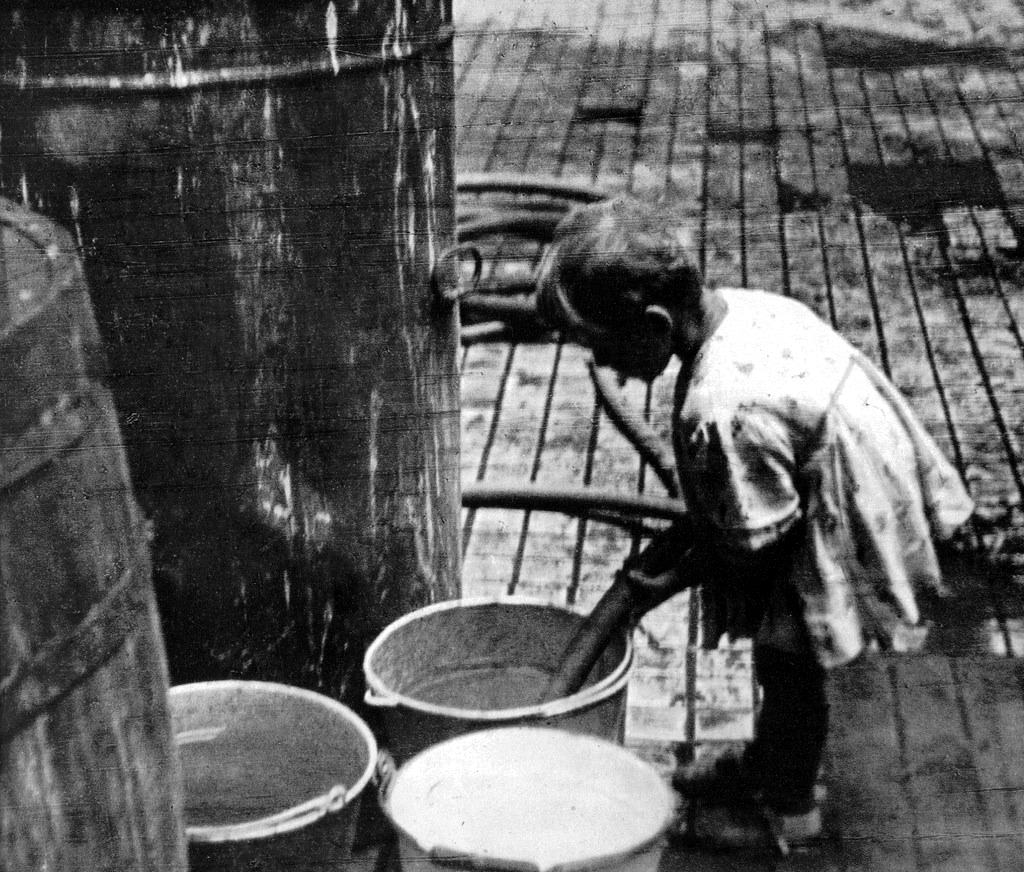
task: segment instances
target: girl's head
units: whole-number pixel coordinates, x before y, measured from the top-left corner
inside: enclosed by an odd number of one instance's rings
[[[540,271],[537,308],[542,318],[574,340],[593,349],[598,363],[607,363],[626,375],[650,379],[662,371],[673,353],[687,352],[694,326],[703,322],[705,294],[702,278],[690,255],[690,235],[678,212],[623,197],[576,209],[559,224]]]

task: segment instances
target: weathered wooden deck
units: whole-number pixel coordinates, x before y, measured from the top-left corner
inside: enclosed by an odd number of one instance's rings
[[[581,0],[572,4],[472,2],[456,7],[457,170],[554,175],[645,195],[679,197],[699,229],[700,258],[711,283],[764,288],[805,301],[884,367],[967,478],[986,521],[976,532],[993,558],[954,569],[959,599],[932,614],[937,627],[925,656],[871,660],[835,673],[835,723],[828,765],[830,840],[823,849],[779,863],[779,868],[891,870],[1007,870],[1024,868],[1024,644],[1024,454],[1024,79],[1024,14],[1011,0],[937,0],[907,4],[690,0]],[[466,347],[463,362],[463,479],[662,493],[661,485],[597,407],[582,350],[559,344],[490,342]],[[685,594],[648,616],[638,634],[639,666],[630,688],[628,743],[667,771],[676,748],[749,736],[755,687],[747,650],[703,652]],[[464,512],[464,594],[511,592],[588,606],[594,603],[635,541],[618,527],[551,514],[478,509]],[[631,400],[667,436],[672,372],[650,387],[629,386]],[[763,862],[671,852],[664,868],[765,869]]]

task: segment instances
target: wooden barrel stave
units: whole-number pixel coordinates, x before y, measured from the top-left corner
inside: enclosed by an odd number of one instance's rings
[[[96,377],[96,357],[87,352],[98,334],[72,238],[38,216],[5,202],[0,207],[8,285],[0,289],[11,301],[0,329],[0,380],[9,388],[0,416],[0,591],[4,600],[0,620],[0,847],[6,868],[13,870],[150,870],[168,872],[186,869],[180,778],[167,709],[167,669],[152,586],[146,529],[133,497],[112,398]],[[32,245],[7,245],[13,236]]]

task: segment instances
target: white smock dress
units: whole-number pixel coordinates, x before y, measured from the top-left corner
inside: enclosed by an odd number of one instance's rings
[[[795,592],[795,619],[803,622],[812,651],[825,669],[850,661],[870,644],[902,651],[920,644],[923,636],[915,590],[944,591],[933,539],[947,538],[969,518],[974,506],[958,475],[897,390],[867,358],[799,302],[760,291],[722,289],[728,312],[692,363],[690,379],[681,376],[675,414],[674,445],[686,499],[708,526],[716,547],[756,562],[757,551],[790,536],[793,551],[782,578],[766,582]],[[793,632],[782,623],[759,631],[758,640],[771,645],[773,632],[784,649]]]

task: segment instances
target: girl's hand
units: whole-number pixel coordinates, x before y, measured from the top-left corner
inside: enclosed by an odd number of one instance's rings
[[[632,611],[632,619],[635,624],[647,613],[691,585],[691,581],[685,581],[674,567],[658,574],[650,575],[637,568],[623,567],[617,575],[617,580],[623,581],[628,586],[633,604]]]

